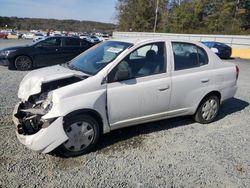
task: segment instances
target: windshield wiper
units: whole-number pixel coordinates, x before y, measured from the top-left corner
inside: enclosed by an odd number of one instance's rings
[[[74,70],[76,70],[82,72],[91,76],[93,76],[93,74],[86,72],[75,66],[71,64],[70,63],[72,62],[68,62],[67,64],[66,62],[66,65],[69,69]]]
[[[67,63],[67,67],[72,70],[82,71],[82,70],[75,66],[69,63]]]

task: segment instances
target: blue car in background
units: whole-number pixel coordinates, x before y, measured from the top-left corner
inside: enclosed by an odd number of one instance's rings
[[[229,46],[223,43],[211,41],[205,41],[205,42],[203,41],[202,43],[211,49],[211,48],[218,49],[216,50],[215,51],[215,52],[219,57],[223,59],[227,59],[230,58],[230,57],[232,53],[232,48]]]

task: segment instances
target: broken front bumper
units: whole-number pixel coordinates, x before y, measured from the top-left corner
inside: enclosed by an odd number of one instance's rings
[[[67,140],[68,140],[68,138],[63,128],[63,117],[59,117],[54,121],[49,125],[49,126],[45,128],[41,128],[39,131],[34,134],[30,135],[27,135],[19,134],[17,130],[16,133],[18,139],[22,144],[31,149],[38,152],[44,153],[48,153],[50,152]],[[15,108],[13,114],[13,121],[17,127],[21,124],[21,123],[18,118],[14,117],[16,116],[14,115],[18,113],[20,103],[18,103]]]

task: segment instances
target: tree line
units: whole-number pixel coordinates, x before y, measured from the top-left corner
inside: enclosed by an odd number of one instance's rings
[[[4,29],[5,28],[19,30],[52,30],[67,31],[88,32],[98,31],[103,32],[103,31],[110,32],[114,30],[116,26],[113,24],[89,21],[68,20],[44,19],[34,18],[28,18],[8,17],[0,17],[0,28]]]
[[[157,0],[118,0],[116,6],[116,13],[118,24],[118,29],[121,31],[137,31],[152,32],[156,22],[156,31],[159,32],[184,33],[217,34],[250,34],[250,0],[158,0],[158,7],[157,4]],[[156,15],[157,13],[157,19],[155,23]]]

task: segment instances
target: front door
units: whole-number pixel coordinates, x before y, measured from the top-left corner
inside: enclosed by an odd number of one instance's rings
[[[120,62],[109,74],[108,79],[107,92],[108,114],[110,124],[112,129],[123,127],[150,121],[160,119],[166,115],[170,101],[171,79],[167,71],[165,53],[166,55],[165,42],[159,42],[157,43],[151,43],[139,48],[131,53]]]

